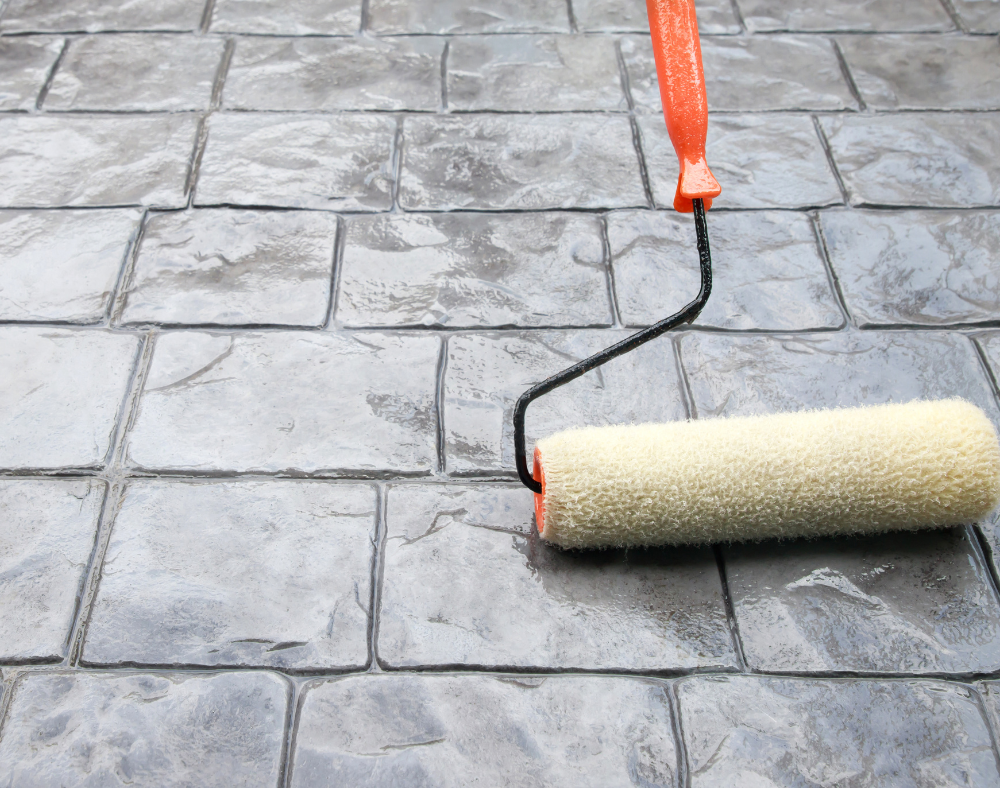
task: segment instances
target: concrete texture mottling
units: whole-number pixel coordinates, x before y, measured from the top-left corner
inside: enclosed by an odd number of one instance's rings
[[[564,553],[538,540],[529,493],[515,481],[511,409],[526,387],[682,307],[698,289],[692,221],[671,211],[678,164],[666,132],[643,0],[7,0],[0,4],[0,788],[8,786],[613,786],[1000,786],[1000,513],[960,528],[916,534],[665,550]],[[544,397],[528,410],[528,442],[562,427],[754,414],[958,396],[977,404],[1000,426],[1000,136],[1000,3],[995,0],[698,0],[710,115],[708,158],[724,190],[708,217],[716,283],[709,305],[694,323]]]

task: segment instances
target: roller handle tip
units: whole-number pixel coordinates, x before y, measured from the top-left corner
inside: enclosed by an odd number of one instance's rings
[[[713,175],[707,163],[705,150],[708,124],[708,108],[694,0],[646,0],[657,73],[667,129],[679,160],[680,170],[674,201],[675,211],[693,213],[692,199],[703,199],[706,210],[711,207],[712,199],[721,193],[721,187]]]

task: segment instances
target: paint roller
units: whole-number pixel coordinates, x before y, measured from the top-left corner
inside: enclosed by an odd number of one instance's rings
[[[536,442],[533,473],[528,471],[524,427],[527,406],[535,399],[697,317],[711,293],[711,260],[705,212],[722,190],[708,167],[705,153],[708,113],[694,0],[646,0],[666,125],[681,166],[673,205],[677,211],[694,214],[701,282],[697,297],[677,313],[534,386],[519,398],[513,413],[517,473],[522,482],[534,492],[537,529],[543,539],[566,548],[694,544],[945,527],[974,522],[988,516],[1000,501],[1000,447],[993,424],[979,408],[959,399],[672,423],[594,427],[563,431]]]

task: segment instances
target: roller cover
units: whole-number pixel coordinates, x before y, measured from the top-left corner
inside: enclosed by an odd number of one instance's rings
[[[543,492],[535,496],[537,526],[543,539],[566,548],[691,544],[920,529],[970,523],[989,515],[1000,499],[1000,448],[994,428],[982,411],[961,399],[739,418],[579,429],[561,432],[537,442],[534,478],[542,480]]]

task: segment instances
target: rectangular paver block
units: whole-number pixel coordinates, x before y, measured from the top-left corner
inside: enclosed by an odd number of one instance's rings
[[[119,415],[127,392],[139,345],[135,336],[102,331],[7,326],[0,329],[0,469],[27,469],[99,468],[107,461]]]
[[[51,70],[64,46],[64,40],[47,37],[26,37],[24,38],[6,38],[0,42],[0,110],[34,110],[38,96]]]
[[[517,398],[531,386],[628,336],[632,331],[552,331],[452,336],[448,341],[444,389],[446,470],[457,474],[514,473],[513,429],[511,418]],[[560,430],[578,426],[677,420],[685,417],[681,385],[670,340],[663,337],[601,367],[537,400],[527,410],[526,433],[529,457],[536,439]]]
[[[995,785],[1000,780],[987,726],[971,688],[937,681],[892,681],[787,679],[747,677],[717,677],[709,679],[684,679],[676,685],[692,788],[725,785],[799,786],[845,783],[863,786],[894,786]]]
[[[994,113],[908,113],[863,117],[824,117],[821,122],[852,205],[955,207],[993,206],[1000,204],[1000,137],[995,133],[1000,115]]]
[[[675,785],[676,759],[665,685],[649,680],[609,677],[579,677],[370,675],[310,685],[303,701],[290,783],[295,788],[331,788],[338,785],[485,786],[611,788],[637,785],[666,786]]]
[[[214,82],[225,47],[223,39],[187,37],[172,35],[127,34],[92,36],[71,40],[44,101],[45,110],[173,111],[207,109],[211,100]]]
[[[1000,48],[995,38],[954,38],[935,35],[908,35],[904,36],[845,36],[838,39],[851,73],[865,103],[874,109],[960,109],[977,110],[1000,109],[1000,92],[996,89],[1000,78]]]
[[[357,32],[361,23],[361,2],[357,0],[215,0],[210,29],[214,32],[231,32],[274,35],[350,35]]]
[[[0,157],[0,207],[111,206],[142,204],[155,207],[176,208],[185,205],[187,173],[195,142],[197,118],[191,115],[161,115],[147,116],[32,116],[20,115],[0,117],[0,138],[5,141]]]
[[[880,332],[868,331],[792,336],[741,336],[713,334],[687,334],[681,339],[680,348],[697,413],[702,417],[749,415],[819,408],[849,407],[924,399],[961,397],[979,406],[997,423],[997,405],[972,343],[963,335],[947,332]]]
[[[995,262],[1000,256],[1000,215],[992,212],[918,211],[895,212],[877,211],[832,211],[819,214],[826,244],[841,289],[853,317],[862,326],[913,324],[931,326],[1000,320],[1000,283]]]
[[[241,471],[338,474],[392,471],[398,473],[427,474],[436,464],[436,425],[435,402],[439,341],[436,337],[304,332],[270,332],[239,334],[172,332],[159,336],[127,451],[133,468],[208,472]]]
[[[253,110],[437,110],[441,103],[441,62],[445,42],[438,38],[424,37],[389,39],[359,38],[348,39],[259,37],[239,39],[226,81],[223,103],[227,108]]]
[[[126,324],[257,325],[321,326],[325,321],[328,309],[337,224],[336,216],[322,212],[207,209],[190,212],[154,214],[146,223],[135,266],[128,284],[121,320]]]
[[[707,95],[710,109],[748,111],[796,109],[809,110],[834,110],[855,109],[857,105],[845,80],[831,42],[822,37],[789,35],[748,38],[726,37],[705,38],[701,44]],[[637,111],[656,114],[663,111],[650,38],[645,36],[624,38],[621,46],[629,76],[629,87]]]
[[[0,32],[93,32],[138,30],[194,31],[199,27],[204,7],[204,0],[130,0],[126,2],[108,2],[104,0],[78,0],[68,3],[63,0],[9,0],[3,11]]]
[[[105,491],[105,483],[88,480],[9,479],[0,481],[0,636],[0,658],[6,661],[57,660],[65,657],[69,639],[95,539]]]
[[[741,13],[750,32],[764,32],[785,30],[815,32],[827,31],[892,32],[911,32],[952,30],[954,26],[943,6],[934,0],[804,0],[738,0]]]
[[[459,110],[490,110],[514,112],[546,112],[584,110],[626,110],[627,104],[622,89],[614,39],[610,37],[551,36],[503,36],[459,37],[452,40],[447,63],[447,92],[449,108]]]
[[[722,188],[722,193],[713,203],[716,207],[737,208],[798,208],[823,206],[842,203],[842,196],[811,118],[797,115],[758,116],[752,115],[712,116],[709,121],[707,144],[707,159]],[[638,118],[652,191],[657,207],[672,208],[678,175],[677,158],[662,116],[645,115]]]
[[[404,157],[400,185],[400,205],[407,210],[504,209],[519,210],[645,206],[646,202],[629,121],[625,116],[589,114],[523,115],[484,114],[453,117],[407,117],[404,126]]]
[[[376,34],[419,34],[532,32],[569,32],[569,18],[564,0],[480,0],[473,4],[460,0],[369,0],[368,30]]]
[[[139,481],[131,483],[116,518],[87,632],[83,661],[90,664],[274,666],[295,669],[358,669],[366,664],[371,568],[376,512],[375,490],[370,486],[288,481],[195,483]]]
[[[0,213],[0,319],[24,321],[64,321],[78,323],[96,323],[105,316],[128,250],[138,229],[142,212],[135,210],[38,211],[9,211]]]
[[[43,788],[59,785],[101,786],[147,785],[174,788],[194,785],[216,788],[238,785],[256,788],[273,788],[280,775],[285,716],[290,692],[285,680],[274,674],[259,672],[222,673],[210,676],[194,674],[124,674],[64,672],[23,675],[16,683],[0,743],[0,754],[10,785]]]
[[[599,217],[569,213],[482,214],[478,213],[388,215],[352,218],[347,223],[336,315],[337,323],[349,326],[417,326],[482,327],[565,325],[594,326],[611,324],[611,312]]]
[[[826,270],[809,217],[799,212],[711,212],[708,222],[713,265],[713,288],[711,297],[695,324],[730,329],[795,330],[839,327],[845,323]],[[700,280],[693,220],[674,212],[624,211],[609,214],[607,220],[618,306],[623,323],[632,326],[650,325],[683,308],[697,296]]]
[[[391,206],[391,164],[396,123],[392,117],[372,115],[297,115],[240,113],[215,115],[207,121],[208,139],[201,164],[195,201],[199,205],[275,206],[280,207],[363,211],[386,210]]]
[[[532,529],[533,495],[523,488],[507,486],[407,486],[390,487],[377,655],[384,664],[394,667],[445,665],[563,669],[659,671],[712,667],[735,667],[736,660],[726,620],[720,578],[710,550],[605,551],[590,553],[565,552],[541,542]]]
[[[777,545],[740,545],[725,549],[729,588],[748,666],[756,670],[786,672],[850,671],[896,673],[990,673],[1000,668],[1000,601],[991,583],[989,570],[964,528],[866,538],[803,540]]]
[[[578,30],[586,32],[648,32],[649,26],[645,0],[573,0],[572,6]],[[699,31],[702,36],[740,33],[740,28],[729,0],[698,0],[696,7]]]

